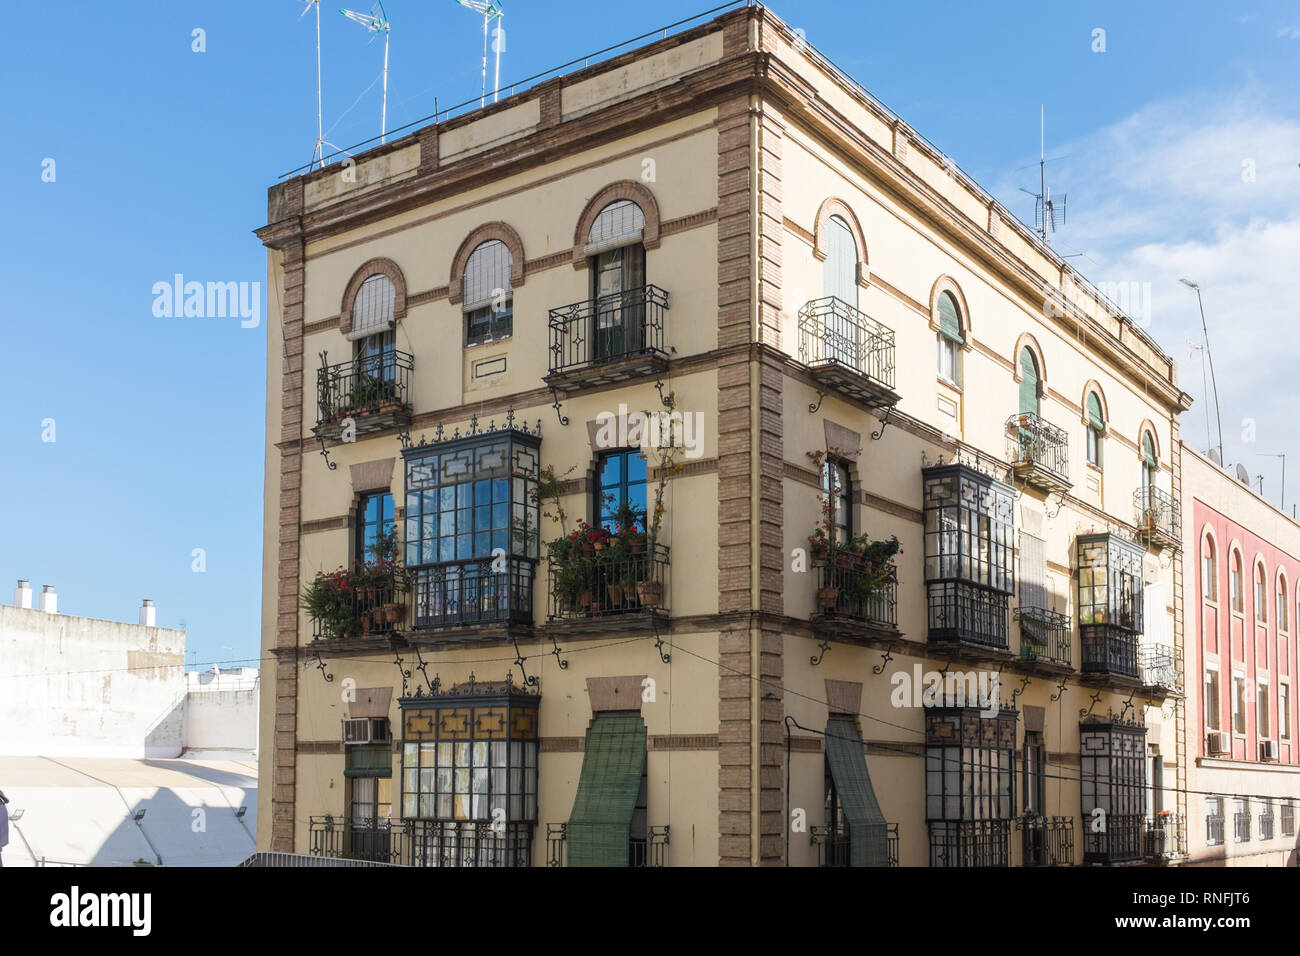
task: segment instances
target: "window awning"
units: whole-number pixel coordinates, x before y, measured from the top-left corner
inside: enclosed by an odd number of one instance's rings
[[[393,327],[395,315],[396,289],[391,279],[385,275],[379,274],[368,277],[359,288],[353,305],[351,330],[344,337],[352,341],[387,331]]]
[[[853,720],[845,716],[831,715],[826,728],[826,756],[839,801],[848,825],[850,844],[850,865],[859,867],[872,866],[884,867],[888,865],[887,824],[880,808],[868,775],[862,741]]]
[[[347,747],[347,766],[344,772],[345,778],[369,777],[392,778],[393,752],[390,744],[373,744]]]
[[[647,742],[646,726],[639,712],[633,711],[597,712],[588,732],[577,793],[566,830],[568,866],[629,866],[629,832],[645,767]]]

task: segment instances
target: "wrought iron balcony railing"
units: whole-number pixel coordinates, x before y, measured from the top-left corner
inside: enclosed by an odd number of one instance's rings
[[[669,306],[669,294],[658,286],[648,285],[574,303],[549,311],[549,379],[573,379],[575,384],[600,384],[627,379],[665,367],[669,356],[666,338],[666,316]]]
[[[1151,862],[1164,862],[1187,855],[1187,833],[1184,819],[1176,813],[1166,811],[1146,819],[1144,829],[1144,858]]]
[[[1161,689],[1169,693],[1180,694],[1184,691],[1183,675],[1179,658],[1171,646],[1163,644],[1147,644],[1140,647],[1141,670],[1141,679],[1145,686]]]
[[[629,836],[628,867],[663,868],[666,862],[666,850],[669,844],[670,826],[651,826],[644,835]],[[567,823],[547,823],[547,864],[550,868],[567,866]]]
[[[1206,830],[1207,836],[1206,841],[1208,845],[1222,845],[1225,840],[1225,822],[1223,814],[1208,814],[1206,817]]]
[[[1249,811],[1234,813],[1234,841],[1238,843],[1250,842],[1251,837],[1251,815]]]
[[[387,636],[406,621],[406,595],[389,587],[363,587],[353,590],[351,597],[344,601],[345,606],[326,619],[313,619],[313,639],[320,639]]]
[[[1138,815],[1118,814],[1107,814],[1105,829],[1095,831],[1090,827],[1084,827],[1084,863],[1120,863],[1138,861],[1143,857],[1143,817]]]
[[[897,629],[897,577],[895,568],[877,569],[868,568],[854,555],[841,552],[814,562],[815,578],[818,585],[818,607],[822,619],[838,618],[889,630]]]
[[[1179,502],[1169,494],[1158,488],[1143,486],[1134,491],[1135,521],[1140,533],[1149,541],[1158,546],[1177,546],[1181,539],[1181,515]]]
[[[1060,816],[1047,817],[1037,814],[1028,814],[1017,819],[1016,823],[1022,834],[1022,865],[1026,867],[1069,866],[1074,864],[1074,817]]]
[[[1009,844],[1011,820],[980,820],[976,821],[929,821],[930,865],[934,867],[1007,867],[1010,861]]]
[[[1007,594],[959,581],[927,583],[928,617],[928,641],[933,644],[956,644],[1001,651],[1008,650],[1007,618],[1008,598]]]
[[[669,547],[657,545],[635,554],[607,549],[585,557],[579,556],[563,562],[548,558],[550,589],[548,599],[548,622],[574,621],[622,615],[666,615],[669,611],[669,590],[668,583]]]
[[[1014,613],[1020,623],[1020,654],[1021,660],[1068,668],[1072,665],[1071,620],[1069,616],[1043,608],[1029,607],[1017,607]]]
[[[313,856],[401,865],[401,845],[402,821],[395,822],[382,818],[357,818],[327,816],[309,817],[309,853]],[[394,827],[398,836],[395,840]]]
[[[309,851],[312,856],[383,863],[402,866],[493,867],[531,865],[532,822],[507,822],[503,828],[488,821],[453,822],[417,819],[398,820],[322,816],[309,818]]]
[[[810,828],[811,843],[818,847],[818,867],[851,867],[851,844],[849,831],[840,828],[814,826]],[[886,823],[886,866],[897,867],[899,863],[899,832],[897,823]]]
[[[535,562],[530,559],[512,555],[503,557],[504,569],[499,570],[498,558],[478,558],[413,568],[412,600],[414,605],[414,626],[417,632],[474,626],[491,626],[530,625],[532,621]]]
[[[1007,456],[1017,477],[1048,492],[1064,492],[1072,486],[1069,475],[1068,437],[1064,430],[1049,423],[1034,413],[1022,412],[1010,417],[1006,423],[1006,440]]]
[[[1084,673],[1098,674],[1136,680],[1141,678],[1138,662],[1139,642],[1135,634],[1118,626],[1103,624],[1081,627],[1082,669]]]
[[[408,392],[414,357],[393,347],[374,354],[361,356],[351,361],[330,365],[324,365],[326,353],[321,353],[322,366],[318,371],[318,421],[315,433],[327,437],[336,436],[342,432],[345,419],[351,419],[358,435],[408,424],[412,415]]]
[[[893,331],[837,297],[831,296],[808,301],[798,312],[799,359],[811,369],[819,381],[871,407],[892,406],[900,400],[895,391],[895,336]]]

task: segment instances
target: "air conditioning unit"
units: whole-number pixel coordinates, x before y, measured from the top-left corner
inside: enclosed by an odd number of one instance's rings
[[[1277,761],[1279,757],[1278,741],[1274,740],[1262,740],[1260,743],[1260,761]]]
[[[1207,734],[1207,743],[1206,747],[1208,755],[1222,755],[1230,752],[1230,748],[1228,736],[1227,732],[1217,731],[1212,731]]]
[[[344,745],[354,745],[391,742],[389,718],[350,718],[342,720],[342,737]]]

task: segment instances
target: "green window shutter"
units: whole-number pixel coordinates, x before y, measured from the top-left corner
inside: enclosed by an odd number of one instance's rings
[[[851,866],[888,866],[888,847],[887,824],[877,801],[867,770],[862,741],[853,720],[847,717],[831,715],[826,728],[826,756],[835,788],[849,828]]]
[[[960,318],[956,303],[951,293],[945,292],[940,295],[938,303],[940,334],[951,341],[961,344],[964,340],[962,333]]]
[[[1035,415],[1039,414],[1039,398],[1038,394],[1039,374],[1032,352],[1026,347],[1022,351],[1020,360],[1021,364],[1022,378],[1020,385],[1020,403],[1019,412],[1024,413],[1031,413]]]
[[[345,778],[370,777],[390,778],[392,774],[393,753],[389,744],[347,746],[347,766],[344,773]]]
[[[1090,427],[1097,430],[1101,430],[1104,426],[1100,402],[1098,396],[1094,393],[1089,393],[1087,401],[1087,411]]]
[[[826,224],[826,246],[827,256],[823,268],[823,295],[837,297],[853,308],[858,308],[858,289],[857,280],[858,252],[853,234],[847,223],[838,216],[832,216]]]
[[[588,732],[577,793],[566,831],[568,866],[611,866],[626,867],[629,863],[629,831],[646,763],[647,735],[645,723],[638,711],[597,712]]]
[[[1154,469],[1157,463],[1153,439],[1148,431],[1143,437],[1143,460],[1147,467]]]

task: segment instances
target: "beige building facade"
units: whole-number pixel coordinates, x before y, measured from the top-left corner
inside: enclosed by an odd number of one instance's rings
[[[1178,414],[1188,406],[1171,358],[947,159],[763,8],[750,6],[271,188],[266,227],[270,299],[263,647],[277,662],[263,687],[259,848],[431,865],[1053,865],[1179,861],[1187,850]],[[374,558],[389,527],[411,587],[393,594],[343,575],[324,584],[363,592],[350,608],[302,605],[318,574]],[[582,521],[594,528],[592,547],[554,545]],[[668,420],[672,441],[652,443],[646,425]]]

